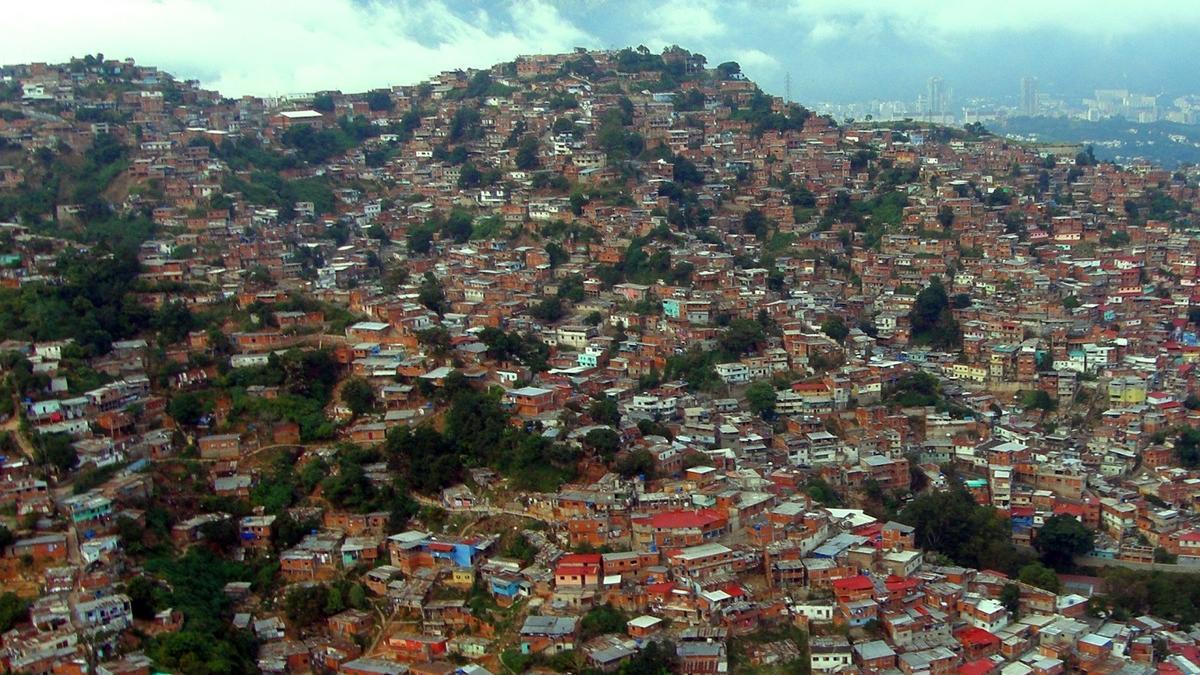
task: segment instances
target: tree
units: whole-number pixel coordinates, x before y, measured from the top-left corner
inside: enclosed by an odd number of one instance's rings
[[[51,467],[60,473],[65,473],[75,468],[78,463],[78,454],[74,446],[70,435],[63,432],[37,434],[35,438],[38,459],[40,463]]]
[[[427,348],[432,355],[439,356],[444,356],[449,353],[451,346],[451,336],[448,330],[442,326],[434,326],[417,332],[417,337],[418,343]]]
[[[375,403],[375,392],[371,384],[361,377],[355,377],[348,380],[343,386],[341,394],[341,399],[350,409],[353,416],[357,417],[371,410]]]
[[[728,328],[719,339],[719,343],[724,351],[733,356],[738,356],[750,352],[765,336],[762,326],[758,322],[747,319],[736,319],[731,322]]]
[[[549,323],[553,323],[559,320],[565,315],[565,311],[562,305],[562,301],[557,297],[548,297],[542,299],[538,304],[531,308],[530,313],[533,317]]]
[[[151,577],[143,576],[134,576],[126,585],[125,593],[130,597],[132,612],[135,618],[146,620],[152,619],[159,608],[159,597],[163,592],[160,584]]]
[[[313,110],[324,113],[333,113],[335,109],[335,103],[332,96],[329,94],[320,94],[315,96],[312,104]]]
[[[14,625],[27,619],[29,606],[27,602],[11,591],[6,591],[0,597],[0,632],[5,632],[11,629]]]
[[[446,309],[446,296],[441,284],[435,276],[430,272],[426,272],[418,292],[418,300],[424,306],[440,315],[444,313]]]
[[[644,476],[648,479],[653,477],[656,464],[655,456],[646,449],[636,449],[622,456],[618,461],[615,467],[617,473],[627,478],[631,478],[640,475]]]
[[[586,641],[598,636],[613,633],[620,633],[625,630],[628,617],[609,603],[591,608],[580,620],[580,641]]]
[[[1007,583],[1002,587],[1000,597],[1000,602],[1007,609],[1010,614],[1015,615],[1019,607],[1020,593],[1020,587],[1014,583]]]
[[[363,610],[367,609],[369,605],[364,588],[361,584],[356,583],[351,585],[347,597],[347,602],[349,606],[355,609]]]
[[[1057,400],[1044,390],[1039,389],[1037,390],[1025,392],[1022,396],[1022,406],[1027,411],[1038,410],[1044,414],[1056,410],[1058,404]]]
[[[434,232],[430,229],[421,227],[415,227],[408,232],[407,239],[407,247],[410,253],[419,254],[428,254],[432,247],[432,241]]]
[[[821,325],[821,329],[823,333],[832,339],[840,343],[843,342],[850,332],[841,316],[833,315],[824,320]]]
[[[814,475],[807,480],[806,487],[806,493],[814,500],[822,505],[836,507],[842,504],[841,496],[823,479]]]
[[[769,231],[769,222],[765,215],[761,210],[754,208],[747,212],[743,217],[742,225],[744,233],[753,235],[760,240],[764,240]]]
[[[622,664],[618,671],[619,675],[667,675],[677,671],[677,665],[678,659],[675,645],[669,641],[650,641],[635,655],[628,661]]]
[[[961,344],[961,332],[949,306],[949,301],[940,277],[934,276],[929,286],[919,293],[908,316],[912,330],[913,340],[918,343],[926,344],[937,349],[956,347]]]
[[[584,436],[584,446],[590,448],[606,461],[611,459],[620,448],[620,438],[617,433],[607,428],[597,428],[590,431]]]
[[[160,339],[163,344],[171,344],[179,342],[186,338],[189,332],[195,329],[196,323],[193,314],[183,302],[177,301],[164,304],[153,320],[153,326],[159,333]]]
[[[949,230],[955,221],[955,216],[953,208],[947,205],[944,205],[939,208],[937,215],[937,220],[943,229]]]
[[[608,398],[603,398],[594,401],[589,408],[589,415],[596,423],[609,425],[615,427],[619,426],[621,416],[616,402]]]
[[[544,247],[551,267],[556,267],[569,260],[570,256],[558,242],[550,242]]]
[[[1059,514],[1047,519],[1037,533],[1033,543],[1034,547],[1039,553],[1043,562],[1053,568],[1060,571],[1073,568],[1074,558],[1092,552],[1094,545],[1094,533],[1072,516]]]
[[[520,561],[525,565],[531,564],[534,560],[538,551],[537,547],[533,545],[526,536],[522,533],[513,538],[504,548],[502,554],[505,557],[512,558]]]
[[[538,142],[536,136],[528,135],[521,139],[515,158],[515,164],[518,169],[527,171],[535,169],[539,166],[538,149]]]
[[[1179,434],[1174,443],[1174,454],[1182,466],[1186,468],[1195,468],[1200,466],[1200,429],[1192,427],[1185,427]]]
[[[307,586],[296,586],[289,591],[285,599],[284,607],[287,618],[296,626],[300,628],[307,628],[323,618],[325,614],[325,608],[329,600],[329,588],[321,584]]]
[[[1028,557],[1023,559],[1011,541],[1011,525],[994,509],[978,505],[965,489],[958,487],[946,492],[927,492],[914,499],[899,515],[899,520],[915,527],[916,543],[923,548],[938,551],[960,565],[977,568],[987,567],[1015,574],[1020,567],[1028,562]]]
[[[1022,567],[1019,572],[1019,578],[1021,582],[1041,588],[1057,594],[1061,589],[1061,581],[1055,571],[1039,562],[1034,562]]]
[[[371,111],[383,111],[392,110],[393,103],[388,92],[383,90],[375,90],[367,94],[367,100],[368,106]]]
[[[761,416],[766,417],[774,414],[776,402],[776,390],[769,380],[760,380],[748,386],[745,393],[750,410]]]
[[[198,530],[204,540],[220,550],[227,551],[239,543],[239,532],[237,524],[231,518],[222,518],[222,519],[202,524]]]

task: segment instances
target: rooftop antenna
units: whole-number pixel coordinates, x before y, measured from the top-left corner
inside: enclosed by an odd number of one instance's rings
[[[785,94],[784,98],[786,103],[790,103],[790,85],[791,87],[790,78],[790,70],[785,73]]]

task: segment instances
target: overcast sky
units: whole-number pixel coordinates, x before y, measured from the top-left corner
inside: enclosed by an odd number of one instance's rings
[[[93,52],[159,66],[230,95],[270,95],[328,89],[359,91],[382,86],[413,83],[447,68],[487,66],[522,54],[567,51],[577,46],[607,48],[643,44],[656,50],[673,43],[704,54],[711,65],[733,59],[768,92],[783,94],[785,73],[791,73],[792,98],[801,102],[915,98],[930,75],[940,75],[960,100],[973,95],[1016,97],[1021,76],[1038,76],[1042,90],[1080,96],[1100,87],[1124,87],[1150,93],[1200,93],[1200,78],[1194,65],[1200,56],[1200,3],[1195,0],[795,0],[788,2],[681,0],[657,3],[629,0],[496,2],[384,0],[37,0],[0,9],[7,28],[0,42],[0,64],[61,60]]]

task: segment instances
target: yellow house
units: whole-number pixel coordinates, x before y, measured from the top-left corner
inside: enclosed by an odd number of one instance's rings
[[[462,588],[469,588],[474,585],[475,575],[475,569],[471,567],[456,567],[451,570],[450,578],[447,582],[450,586]]]
[[[985,367],[968,364],[955,363],[950,366],[949,373],[952,378],[961,380],[965,380],[973,382],[982,383],[986,380],[989,371]]]
[[[1145,382],[1139,378],[1131,377],[1122,377],[1111,380],[1108,385],[1108,395],[1110,405],[1118,405],[1122,406],[1135,405],[1145,402],[1147,394]]]

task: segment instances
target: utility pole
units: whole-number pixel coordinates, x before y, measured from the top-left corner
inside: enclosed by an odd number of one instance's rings
[[[790,81],[790,71],[785,72],[785,94],[784,99],[786,104],[791,102],[790,89],[791,84]]]

